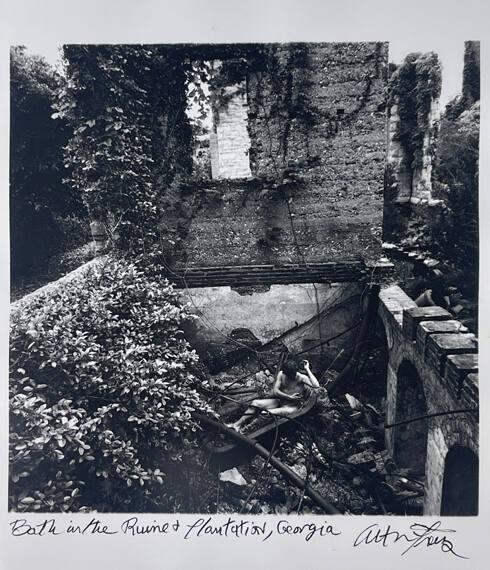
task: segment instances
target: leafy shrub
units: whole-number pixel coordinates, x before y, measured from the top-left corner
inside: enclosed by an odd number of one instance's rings
[[[74,270],[95,257],[93,241],[65,252],[52,258],[48,265],[48,274],[53,275],[55,279],[68,273]]]
[[[194,373],[197,357],[178,328],[188,316],[167,281],[147,274],[139,266],[124,259],[109,258],[90,268],[87,273],[50,292],[40,295],[12,315],[10,339],[10,410],[11,418],[9,507],[19,511],[69,511],[89,509],[117,511],[172,508],[172,489],[166,485],[166,474],[161,468],[168,470],[196,445],[193,436],[200,428],[192,416],[193,410],[211,411],[198,391],[198,381]]]

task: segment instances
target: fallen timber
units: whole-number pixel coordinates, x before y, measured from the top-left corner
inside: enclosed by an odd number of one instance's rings
[[[271,420],[265,425],[245,435],[247,439],[268,447],[271,447],[278,436],[283,435],[290,432],[298,427],[297,420],[309,413],[315,405],[317,400],[317,396],[316,392],[311,390],[303,406],[294,413],[284,417],[270,415]],[[234,466],[242,464],[253,458],[258,452],[245,441],[241,439],[235,439],[235,442],[220,446],[213,447],[211,450],[211,461],[213,466],[220,471],[228,469]],[[231,430],[236,434],[235,430]]]
[[[343,514],[338,509],[320,495],[303,479],[299,476],[291,469],[279,460],[268,450],[257,441],[228,427],[223,424],[204,415],[197,413],[194,416],[203,423],[223,433],[243,445],[252,449],[254,455],[258,454],[269,463],[290,482],[301,490],[318,506],[327,514]]]

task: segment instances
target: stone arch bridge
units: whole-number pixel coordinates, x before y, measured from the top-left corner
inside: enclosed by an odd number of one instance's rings
[[[386,430],[386,445],[398,466],[425,478],[424,515],[469,515],[478,513],[478,345],[475,336],[441,307],[419,307],[397,285],[382,289],[380,295],[379,314],[384,325],[388,347],[386,426],[395,425]],[[406,422],[421,417],[425,419]]]

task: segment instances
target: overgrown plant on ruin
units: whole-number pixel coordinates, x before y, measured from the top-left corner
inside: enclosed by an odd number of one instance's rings
[[[56,163],[65,171],[65,183],[87,213],[95,258],[64,278],[19,300],[12,306],[10,381],[11,434],[9,508],[19,511],[237,512],[255,514],[329,513],[386,514],[474,514],[478,507],[478,374],[475,299],[461,286],[461,275],[476,276],[479,100],[477,45],[467,45],[463,92],[440,116],[441,67],[437,54],[411,54],[390,72],[388,44],[380,41],[330,44],[283,44],[67,45],[63,47],[64,71],[50,91],[57,96],[49,120],[70,132]],[[465,499],[453,482],[464,479],[471,487]],[[451,457],[463,457],[460,472]]]

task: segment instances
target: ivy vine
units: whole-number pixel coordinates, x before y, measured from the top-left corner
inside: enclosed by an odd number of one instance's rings
[[[441,66],[436,54],[431,52],[426,54],[413,53],[408,55],[403,62],[392,74],[389,85],[389,105],[398,105],[399,122],[394,138],[399,141],[405,153],[406,166],[412,171],[421,166],[424,154],[423,144],[425,135],[431,127],[430,120],[432,100],[439,98],[441,90]]]
[[[71,169],[70,183],[82,194],[92,217],[105,223],[109,235],[116,244],[133,251],[144,251],[161,237],[158,231],[161,214],[159,188],[170,184],[179,172],[189,170],[189,155],[190,135],[184,114],[185,80],[181,58],[157,46],[129,46],[70,45],[64,47],[65,69],[68,80],[59,97],[57,115],[65,119],[72,128],[73,134],[65,149],[65,166]]]

